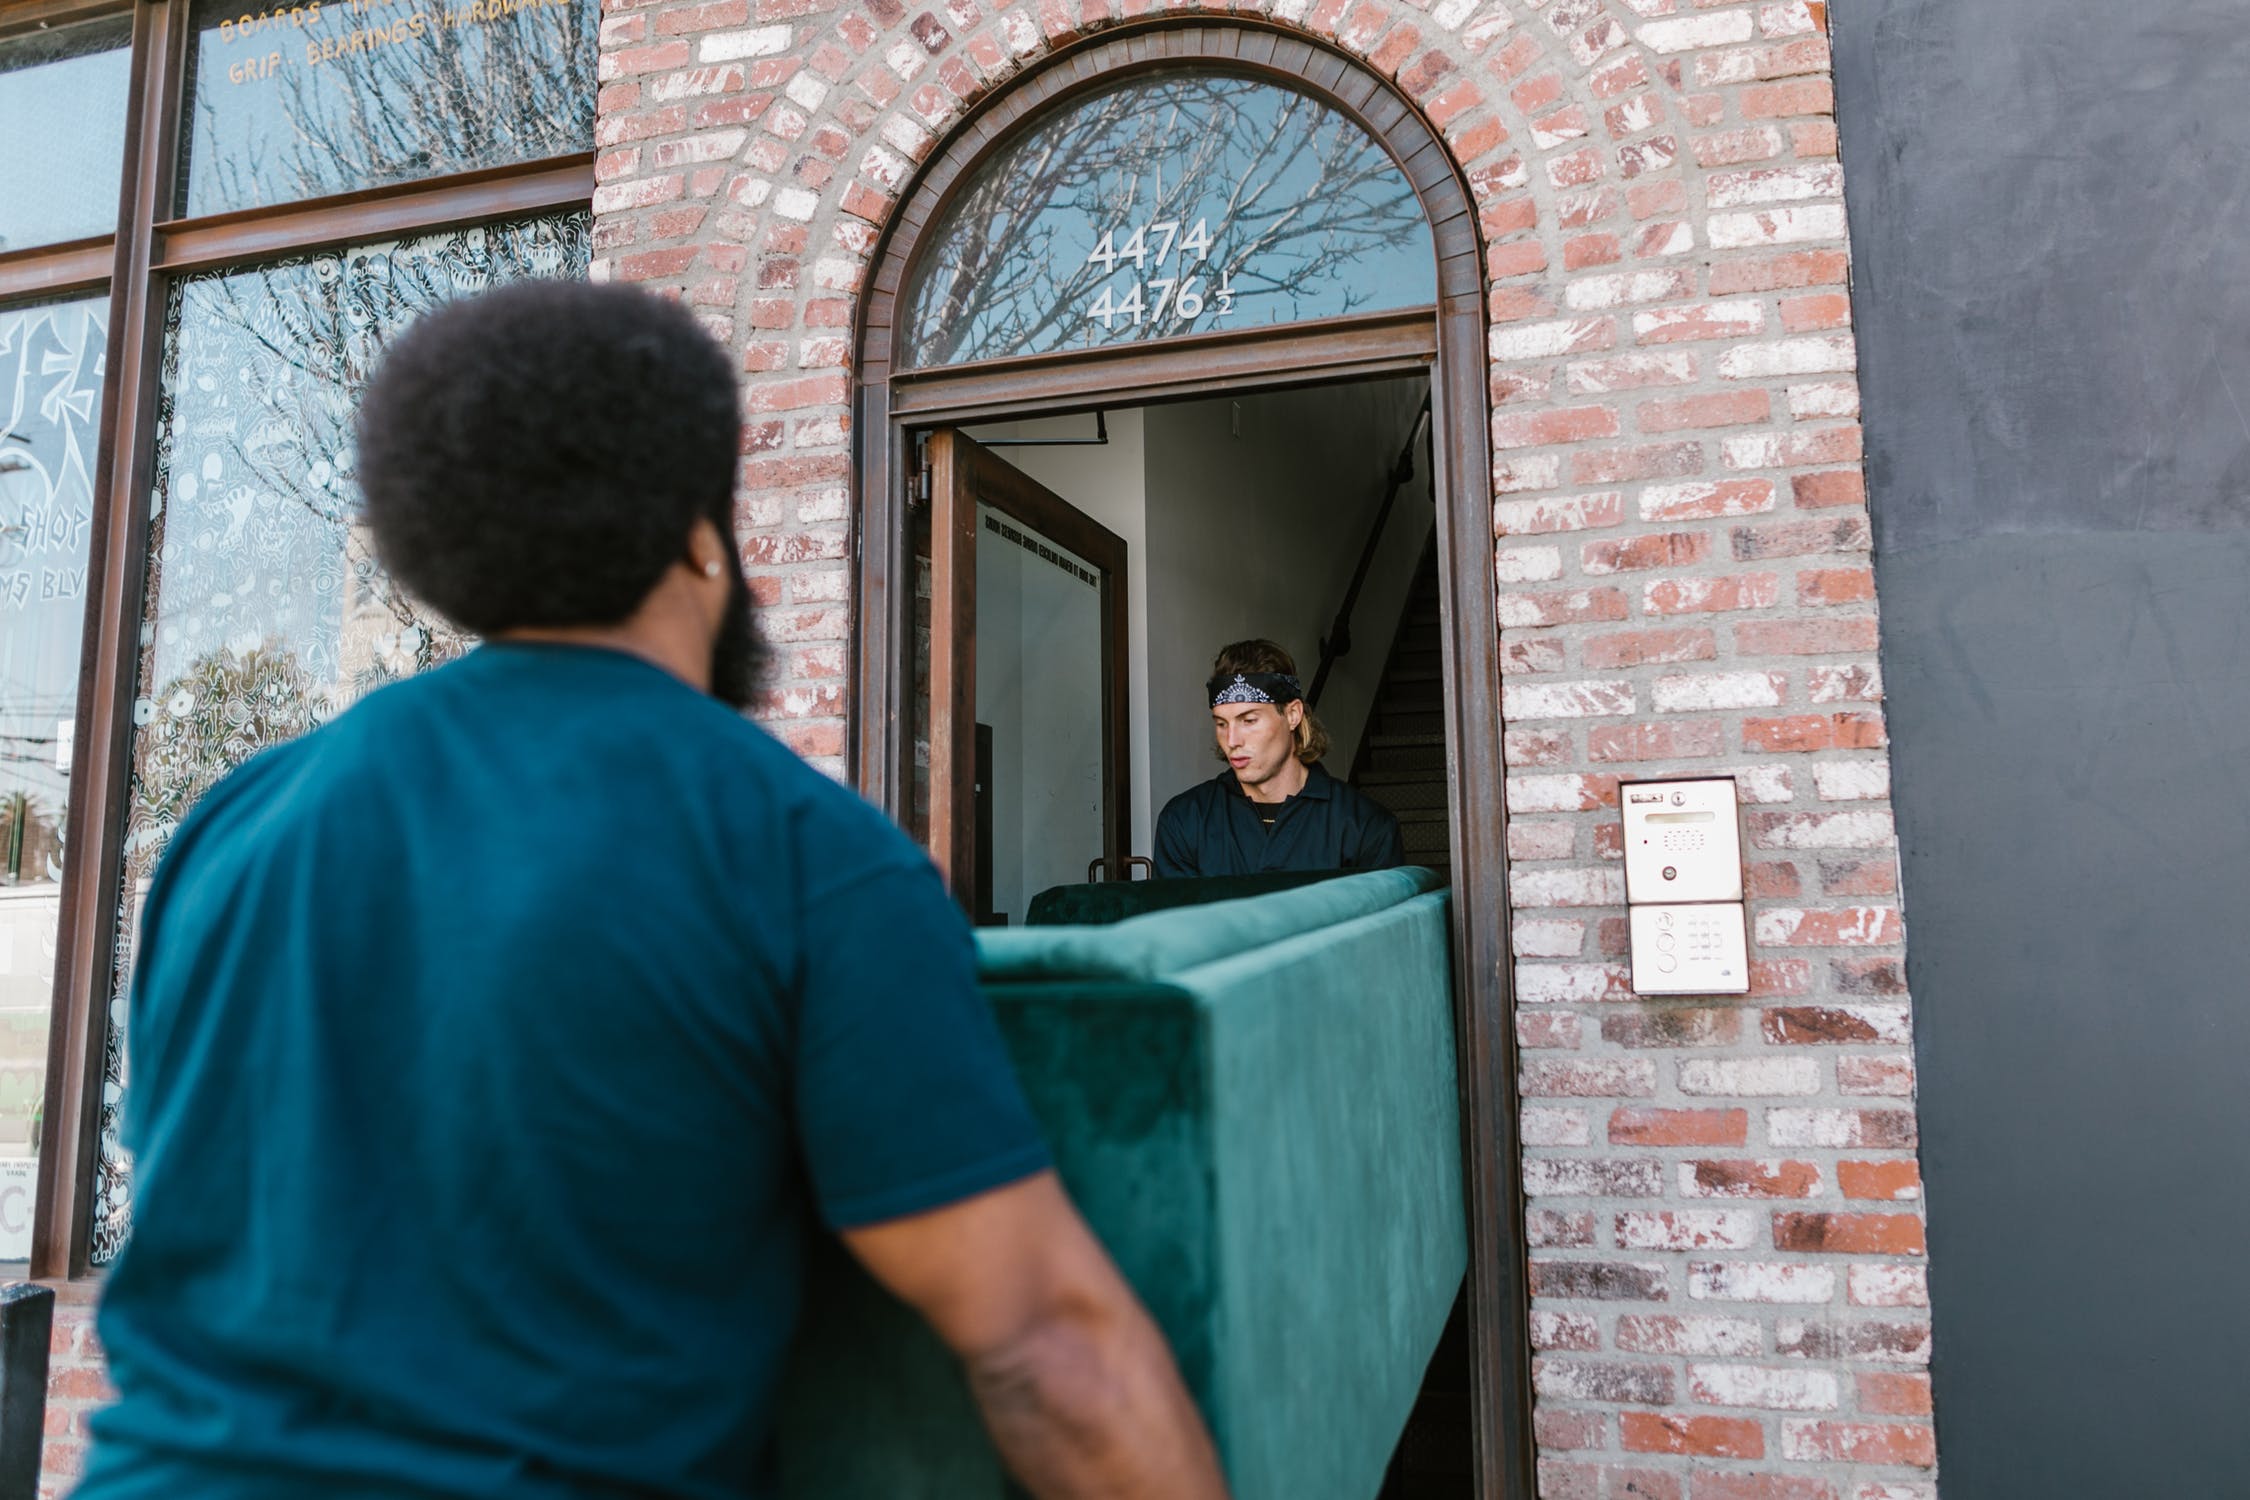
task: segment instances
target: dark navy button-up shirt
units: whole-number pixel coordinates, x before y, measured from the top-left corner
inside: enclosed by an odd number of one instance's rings
[[[1155,834],[1157,875],[1161,878],[1224,876],[1290,871],[1382,869],[1403,864],[1403,845],[1397,817],[1315,763],[1301,792],[1277,804],[1252,802],[1245,794],[1231,769],[1173,798],[1160,813]]]

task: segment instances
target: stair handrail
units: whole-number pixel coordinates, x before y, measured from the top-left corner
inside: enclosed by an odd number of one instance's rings
[[[1320,658],[1305,697],[1308,709],[1316,709],[1335,662],[1352,650],[1351,616],[1398,496],[1415,474],[1415,456],[1432,416],[1431,400],[1426,394],[1415,420],[1393,466],[1389,484],[1328,634],[1320,642]]]

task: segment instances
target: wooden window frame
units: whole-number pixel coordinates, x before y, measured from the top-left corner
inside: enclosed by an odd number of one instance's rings
[[[1491,509],[1483,259],[1473,201],[1439,134],[1389,84],[1343,53],[1253,19],[1167,18],[1108,32],[1065,48],[985,102],[931,159],[889,223],[859,310],[854,406],[856,578],[850,732],[858,789],[903,821],[912,802],[914,570],[908,529],[915,435],[936,426],[1426,370],[1436,424],[1434,494],[1438,503],[1455,911],[1453,938],[1470,1258],[1468,1274],[1476,1485],[1483,1500],[1535,1493],[1529,1350],[1528,1248],[1524,1237],[1508,939],[1495,546]],[[1439,302],[1428,308],[930,369],[899,370],[893,340],[903,288],[928,235],[981,161],[1021,123],[1054,105],[1141,73],[1200,64],[1282,83],[1338,109],[1385,146],[1415,188],[1434,232]]]
[[[188,0],[0,0],[0,40],[53,26],[130,12],[133,22],[120,209],[112,235],[0,254],[0,306],[108,289],[110,316],[93,497],[72,776],[66,815],[70,836],[60,892],[56,969],[30,1272],[37,1279],[88,1278],[104,1059],[116,941],[155,444],[154,422],[163,360],[163,319],[173,277],[309,251],[491,221],[590,208],[594,189],[593,151],[212,216],[174,219],[191,25]]]

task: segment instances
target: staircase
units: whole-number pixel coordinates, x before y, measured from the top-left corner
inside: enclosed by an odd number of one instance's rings
[[[1407,862],[1449,872],[1450,854],[1439,577],[1434,536],[1415,575],[1351,777],[1352,784],[1399,817]],[[1468,1333],[1464,1303],[1456,1304],[1391,1464],[1378,1500],[1469,1500],[1475,1493]]]
[[[1361,792],[1391,810],[1400,820],[1407,864],[1426,865],[1443,873],[1451,869],[1444,714],[1439,580],[1434,537],[1418,568],[1350,779]]]

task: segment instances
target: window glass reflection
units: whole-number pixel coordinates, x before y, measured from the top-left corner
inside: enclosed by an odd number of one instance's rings
[[[0,40],[0,253],[112,233],[119,208],[130,63],[131,18],[116,17]]]
[[[43,1132],[42,1103],[54,974],[64,833],[92,511],[92,485],[106,344],[107,298],[0,310],[0,1261],[29,1257],[34,1170]]]
[[[323,723],[367,691],[460,654],[466,639],[397,590],[376,563],[358,513],[351,426],[359,394],[387,339],[420,314],[456,297],[527,277],[583,278],[589,261],[589,217],[579,213],[557,219],[470,228],[183,280],[169,304],[124,858],[117,985],[112,997],[91,1258],[106,1263],[123,1243],[130,1212],[130,1168],[116,1137],[124,1081],[122,983],[146,883],[170,835],[203,792],[256,752]]]
[[[902,302],[898,359],[902,366],[939,365],[1424,305],[1435,301],[1435,253],[1430,230],[1410,184],[1381,146],[1326,104],[1278,85],[1212,72],[1181,72],[1134,81],[1056,109],[999,151],[976,172],[934,231]]]
[[[297,3],[198,0],[190,63],[188,141],[181,213],[202,216],[590,150],[593,139],[598,0],[307,0]]]

